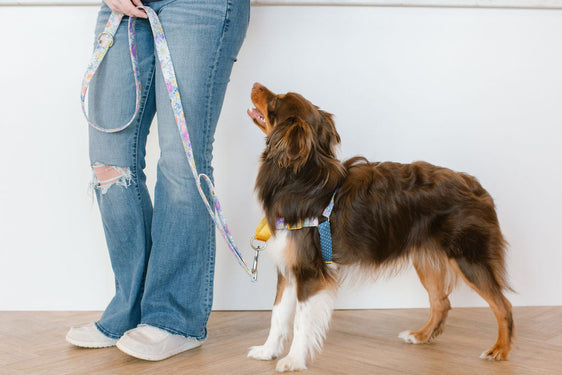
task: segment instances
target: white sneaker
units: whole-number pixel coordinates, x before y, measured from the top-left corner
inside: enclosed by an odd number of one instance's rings
[[[125,353],[137,358],[152,361],[157,361],[165,359],[177,354],[200,346],[202,342],[190,337],[174,334],[159,328],[148,325],[139,325],[137,328],[127,331],[116,344],[118,348]]]
[[[118,340],[107,336],[100,331],[94,323],[90,323],[76,327],[72,327],[68,332],[66,336],[66,341],[73,345],[86,348],[102,348],[115,346]]]

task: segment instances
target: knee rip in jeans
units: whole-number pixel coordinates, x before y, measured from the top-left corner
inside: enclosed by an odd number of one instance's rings
[[[116,185],[124,187],[128,187],[130,185],[132,178],[132,174],[129,168],[125,168],[105,165],[101,163],[95,163],[92,167],[94,174],[92,183],[93,187],[100,190],[102,194],[106,194],[110,187]]]

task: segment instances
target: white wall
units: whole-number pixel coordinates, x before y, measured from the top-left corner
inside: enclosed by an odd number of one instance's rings
[[[217,134],[215,158],[217,187],[234,235],[250,261],[251,255],[247,242],[261,216],[252,188],[264,137],[247,118],[244,110],[250,106],[249,89],[256,80],[279,92],[298,91],[335,116],[343,141],[342,158],[360,154],[375,160],[413,161],[422,159],[476,175],[496,200],[502,228],[511,246],[507,264],[516,293],[509,296],[514,305],[562,305],[560,264],[562,255],[557,235],[562,227],[561,173],[562,121],[561,91],[562,83],[562,12],[549,10],[343,7],[255,7],[247,39],[235,66]],[[91,50],[96,7],[0,7],[2,44],[0,74],[0,310],[102,310],[113,294],[113,281],[97,208],[87,193],[90,174],[87,152],[87,128],[79,107],[80,81]],[[274,298],[275,272],[266,257],[262,259],[259,283],[253,285],[219,238],[214,309],[268,309]],[[338,308],[425,307],[428,300],[414,272],[408,271],[397,278],[341,293]],[[463,286],[453,296],[453,306],[484,306],[482,299]],[[154,184],[155,160],[158,153],[155,139],[150,139],[149,183]]]

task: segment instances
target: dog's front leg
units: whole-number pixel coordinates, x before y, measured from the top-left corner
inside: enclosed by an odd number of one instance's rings
[[[291,347],[287,356],[278,361],[276,368],[278,372],[306,370],[306,361],[309,354],[312,358],[317,350],[318,352],[322,347],[329,324],[336,296],[335,291],[330,289],[324,289],[302,301],[298,301],[294,323],[294,335]]]
[[[264,345],[251,347],[247,357],[249,357],[261,360],[271,360],[279,357],[282,353],[284,348],[284,344],[288,336],[295,309],[296,299],[295,281],[291,279],[290,275],[285,276],[279,271],[278,276],[277,294],[274,306],[272,310],[271,325],[268,337]]]

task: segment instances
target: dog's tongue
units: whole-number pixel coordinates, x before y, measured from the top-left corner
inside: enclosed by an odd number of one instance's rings
[[[253,109],[248,109],[247,113],[251,118],[259,123],[259,124],[264,125],[265,125],[265,119],[262,113],[256,108],[251,108]]]

